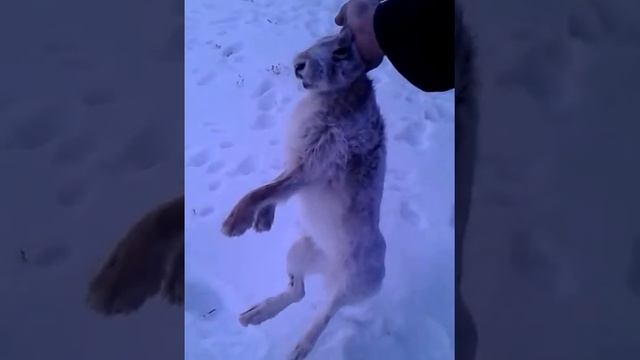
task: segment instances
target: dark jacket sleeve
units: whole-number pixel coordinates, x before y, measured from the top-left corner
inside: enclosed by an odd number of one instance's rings
[[[400,74],[415,86],[426,92],[436,92],[449,90],[454,88],[454,15],[455,8],[453,0],[387,0],[379,4],[374,15],[374,28],[379,45],[389,60]]]

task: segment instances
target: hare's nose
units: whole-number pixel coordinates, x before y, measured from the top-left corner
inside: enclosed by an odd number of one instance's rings
[[[304,69],[306,65],[306,62],[304,61],[300,61],[294,64],[294,69],[295,75],[296,77],[301,79],[302,77],[302,73],[301,73]]]

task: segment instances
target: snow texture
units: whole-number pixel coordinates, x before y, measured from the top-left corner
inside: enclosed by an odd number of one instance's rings
[[[294,77],[291,64],[294,56],[321,36],[335,33],[338,29],[332,21],[342,1],[257,0],[248,1],[187,0],[185,15],[185,65],[186,213],[185,347],[187,360],[216,359],[282,359],[290,352],[325,299],[321,281],[313,276],[307,280],[307,297],[260,326],[243,328],[238,321],[238,315],[256,303],[281,291],[288,284],[285,269],[287,250],[298,234],[295,206],[288,203],[278,208],[271,232],[257,234],[251,231],[238,238],[225,238],[220,231],[221,222],[238,199],[248,191],[276,176],[282,168],[284,124],[303,91]],[[320,338],[308,359],[363,360],[406,359],[449,360],[453,358],[453,175],[453,134],[454,92],[426,94],[413,87],[386,62],[372,73],[382,114],[387,120],[388,168],[381,217],[381,229],[388,243],[387,274],[382,291],[366,303],[341,310]]]
[[[148,11],[149,3],[116,0],[105,2],[67,0],[54,3],[27,1],[1,5],[0,38],[3,47],[0,72],[0,199],[0,292],[3,302],[0,308],[0,359],[85,359],[102,360],[125,359],[174,359],[182,357],[182,308],[169,306],[154,298],[133,316],[108,318],[95,314],[85,303],[89,281],[131,223],[152,207],[182,191],[181,176],[163,176],[183,166],[181,130],[183,125],[181,112],[161,112],[157,101],[171,101],[181,92],[163,82],[152,95],[145,91],[163,75],[175,73],[176,60],[164,56],[174,43],[173,28],[158,20],[176,18],[172,0],[155,3],[157,15],[132,35],[125,30],[137,26]],[[113,26],[113,17],[122,19],[121,26]],[[137,35],[154,40],[142,44]],[[62,20],[70,15],[74,21]],[[177,18],[173,26],[181,26]],[[127,17],[120,12],[126,8]]]
[[[637,156],[638,130],[638,93],[640,54],[639,2],[619,0],[562,1],[550,0],[535,1],[487,0],[483,1],[464,1],[469,26],[477,41],[480,97],[477,170],[464,255],[462,291],[477,324],[479,337],[477,360],[514,359],[635,359],[640,351],[638,297],[640,280],[637,209],[640,178]]]

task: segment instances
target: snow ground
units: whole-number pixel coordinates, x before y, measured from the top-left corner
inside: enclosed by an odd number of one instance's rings
[[[183,167],[183,140],[179,135],[183,126],[181,109],[170,112],[157,104],[167,98],[172,104],[181,93],[182,79],[176,69],[180,64],[162,56],[173,45],[172,31],[181,24],[172,7],[174,0],[164,0],[156,4],[157,14],[140,27],[140,21],[149,11],[148,2],[121,0],[102,2],[62,0],[55,3],[28,0],[1,4],[0,41],[3,45],[0,62],[0,214],[0,359],[10,360],[73,359],[111,360],[116,359],[176,359],[182,356],[182,308],[168,306],[154,298],[137,313],[128,317],[105,318],[92,312],[85,303],[88,282],[132,222],[153,206],[182,191],[183,179],[175,170]],[[176,74],[174,87],[164,82],[171,73]],[[155,93],[148,93],[149,84],[159,84]]]
[[[320,36],[337,31],[333,19],[342,1],[257,0],[248,1],[187,0],[185,11],[185,120],[186,262],[185,347],[188,360],[213,359],[280,359],[292,349],[324,298],[318,279],[309,278],[305,300],[291,306],[275,318],[257,327],[242,328],[237,319],[239,314],[253,304],[279,292],[286,285],[285,256],[296,235],[296,216],[293,204],[285,204],[278,209],[274,226],[270,232],[261,234],[250,232],[239,238],[225,238],[220,231],[220,224],[233,205],[245,192],[275,176],[281,168],[283,124],[301,92],[289,66],[294,54],[308,46]],[[330,324],[309,359],[419,359],[448,360],[453,358],[453,146],[453,92],[427,95],[412,87],[386,62],[373,73],[380,105],[388,126],[388,170],[383,203],[381,226],[388,243],[387,275],[382,292],[367,304],[342,311]]]
[[[637,165],[638,113],[640,42],[639,2],[620,0],[560,1],[464,0],[470,27],[476,36],[481,85],[477,172],[465,248],[462,292],[477,323],[479,338],[477,360],[514,359],[636,359],[639,352],[640,313],[638,309],[640,251],[637,220],[640,176]]]

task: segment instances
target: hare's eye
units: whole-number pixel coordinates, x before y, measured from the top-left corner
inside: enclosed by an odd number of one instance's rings
[[[349,48],[347,47],[342,47],[333,51],[332,56],[332,57],[335,61],[342,60],[346,58],[349,52]]]

